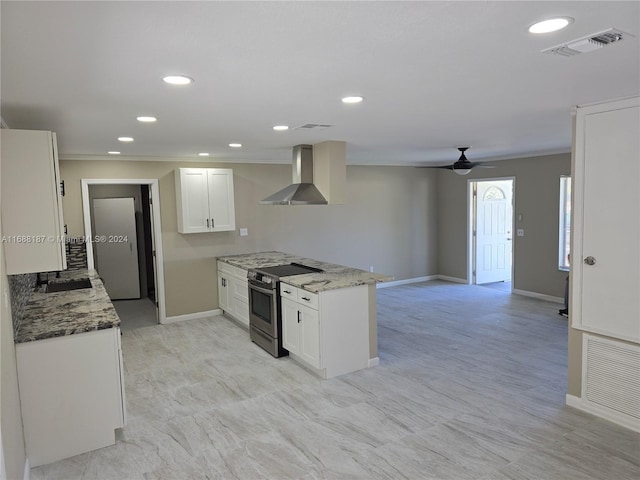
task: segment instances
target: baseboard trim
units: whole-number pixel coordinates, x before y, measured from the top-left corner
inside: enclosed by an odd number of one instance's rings
[[[469,283],[467,279],[460,278],[447,276],[443,275],[436,275],[437,279],[444,281],[452,282],[454,283],[467,284]]]
[[[372,367],[377,366],[380,364],[380,360],[379,357],[373,357],[375,358],[370,358],[368,361],[368,367]]]
[[[557,297],[540,293],[528,291],[517,289],[513,289],[512,292],[514,294],[530,297],[561,304],[564,304],[564,298],[560,297]]]
[[[437,275],[431,275],[429,276],[417,277],[413,278],[394,281],[379,283],[376,284],[376,288],[380,289],[381,288],[386,288],[398,286],[408,284],[417,283],[434,280],[438,279],[440,277]]]
[[[160,323],[167,324],[185,321],[205,318],[213,316],[222,315],[222,309],[215,309],[213,310],[198,312],[168,317],[167,317]]]
[[[577,396],[566,394],[566,405],[596,416],[636,432],[640,432],[640,420],[628,416],[623,414],[618,414],[608,409],[602,408],[594,404],[588,402]]]
[[[27,458],[25,458],[25,463],[23,475],[23,480],[30,480],[30,466],[29,459]]]

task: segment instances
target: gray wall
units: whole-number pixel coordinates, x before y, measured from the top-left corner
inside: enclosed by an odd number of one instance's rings
[[[437,212],[436,171],[409,167],[348,167],[347,201],[346,205],[310,206],[276,206],[258,205],[258,201],[291,183],[291,165],[238,164],[150,161],[127,162],[117,161],[74,161],[60,161],[61,175],[67,185],[67,193],[63,200],[64,216],[71,236],[83,235],[80,180],[84,178],[132,178],[159,179],[167,315],[172,316],[205,311],[217,308],[217,276],[215,256],[269,250],[278,250],[367,270],[373,264],[374,270],[404,279],[437,274]],[[237,231],[183,235],[177,232],[174,172],[175,167],[209,167],[232,168],[234,172],[236,219]],[[239,228],[248,228],[248,237],[239,237]]]
[[[558,250],[558,228],[560,176],[571,174],[571,155],[564,154],[491,162],[497,167],[492,169],[474,169],[468,176],[458,176],[447,170],[440,170],[438,176],[438,274],[467,280],[468,237],[467,226],[468,179],[515,177],[514,194],[514,214],[524,216],[521,222],[516,221],[516,228],[524,228],[525,237],[514,236],[514,269],[513,288],[563,298],[567,273],[558,270],[557,264]]]

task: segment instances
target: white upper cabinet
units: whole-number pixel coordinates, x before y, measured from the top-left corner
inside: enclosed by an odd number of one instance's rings
[[[178,168],[175,173],[178,226],[178,233],[194,233],[226,231],[235,231],[235,216],[233,178],[233,171],[229,169],[205,168]]]
[[[2,233],[6,259],[6,274],[13,274],[66,270],[66,257],[61,192],[61,183],[58,162],[56,136],[54,132],[42,131],[1,129],[1,159]]]

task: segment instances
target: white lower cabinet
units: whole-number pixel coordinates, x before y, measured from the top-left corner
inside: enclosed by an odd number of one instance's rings
[[[219,307],[226,314],[230,315],[248,328],[249,322],[248,288],[247,275],[247,271],[220,261],[217,262],[218,274],[218,293]]]
[[[369,363],[369,325],[368,286],[360,286],[314,293],[283,283],[281,287],[281,300],[283,331],[283,347],[288,350],[291,356],[313,369],[323,378],[329,378],[368,367]]]
[[[281,305],[282,311],[283,335],[283,347],[292,354],[297,355],[308,364],[319,369],[321,365],[320,358],[320,328],[318,311],[283,296]]]
[[[115,440],[115,429],[124,427],[126,420],[122,359],[119,327],[16,344],[17,367],[27,456],[32,467],[49,463],[114,444]]]

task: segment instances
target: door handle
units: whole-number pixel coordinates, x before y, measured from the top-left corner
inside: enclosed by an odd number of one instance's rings
[[[130,250],[131,253],[132,251],[132,242],[129,242]]]
[[[591,266],[595,265],[596,264],[596,260],[595,257],[591,256],[587,256],[584,260],[584,264]]]

